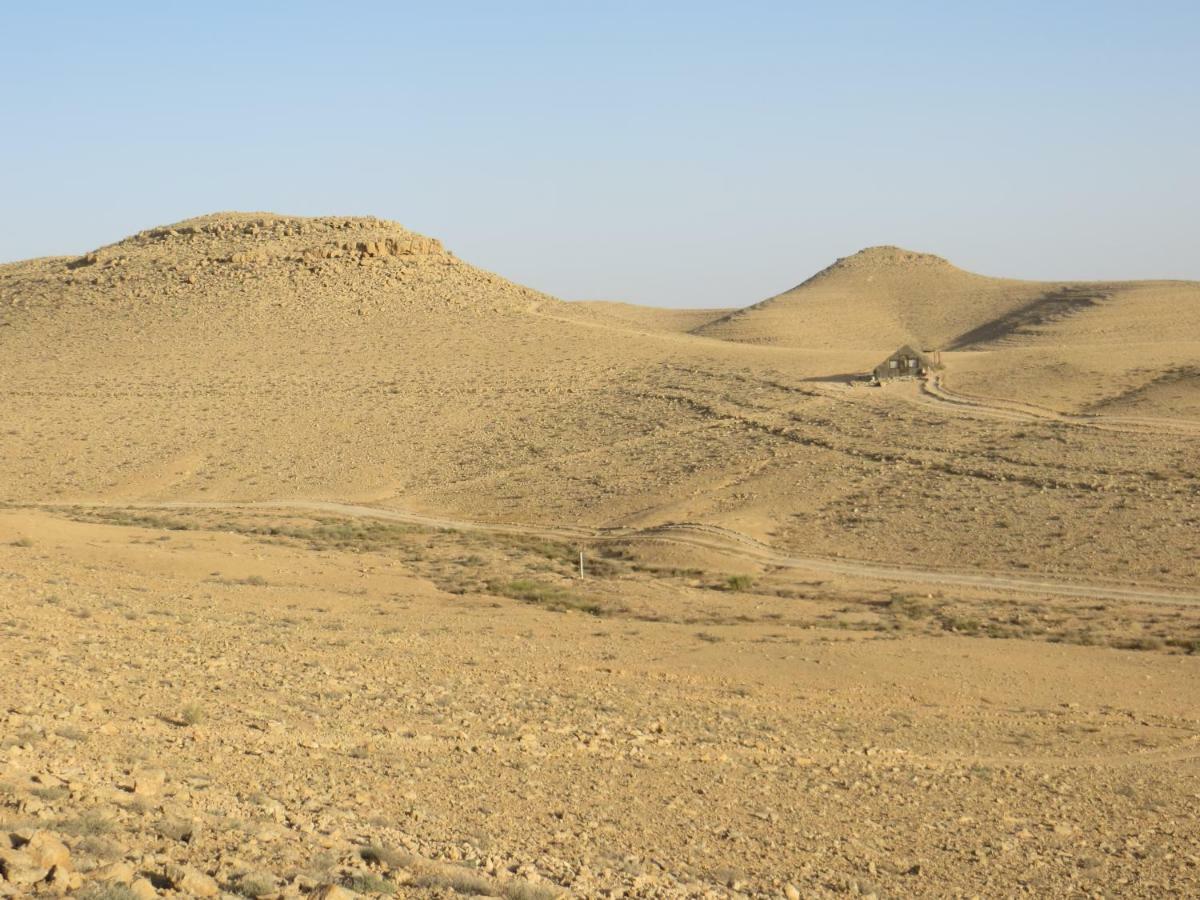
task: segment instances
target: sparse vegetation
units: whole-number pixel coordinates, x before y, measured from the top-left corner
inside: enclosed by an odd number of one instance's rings
[[[500,892],[494,882],[482,875],[464,867],[426,862],[415,873],[411,883],[416,887],[437,888],[448,888],[458,893],[476,896],[497,896]]]
[[[85,887],[77,896],[82,900],[142,900],[142,896],[126,885],[117,883],[97,884],[93,883]]]
[[[114,823],[110,818],[95,812],[88,812],[75,818],[60,820],[55,825],[55,829],[65,834],[83,837],[88,836],[95,837],[110,834],[114,828]]]
[[[275,879],[269,875],[261,873],[249,873],[238,879],[235,886],[236,892],[241,896],[255,900],[276,893],[278,889]]]
[[[560,612],[571,611],[583,612],[595,616],[611,615],[613,611],[598,602],[578,595],[555,585],[529,579],[517,579],[509,581],[493,581],[488,584],[488,589],[493,593]]]
[[[414,866],[420,861],[420,857],[404,849],[373,845],[359,849],[359,856],[366,862],[377,865],[385,865],[391,868],[406,868]]]
[[[888,603],[888,609],[904,618],[911,619],[922,619],[933,615],[933,610],[925,601],[912,595],[894,594]]]
[[[521,879],[514,879],[501,884],[502,895],[509,900],[554,900],[564,895],[564,890],[544,883],[535,883]]]
[[[193,726],[198,725],[204,722],[207,716],[206,711],[202,705],[196,702],[192,702],[187,704],[181,709],[179,718],[182,723],[187,726]]]
[[[365,894],[377,894],[394,895],[398,889],[394,883],[378,875],[371,873],[361,873],[348,876],[343,882],[346,887],[355,892]]]

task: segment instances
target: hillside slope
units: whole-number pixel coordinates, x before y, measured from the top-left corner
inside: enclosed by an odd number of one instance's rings
[[[981,349],[997,345],[1026,345],[1040,341],[1055,343],[1120,342],[1132,340],[1167,340],[1182,328],[1200,336],[1200,282],[1045,282],[986,277],[961,270],[940,257],[891,247],[872,247],[840,260],[791,290],[698,327],[693,333],[738,342],[816,349],[828,348],[890,350],[901,344],[948,350]]]
[[[237,213],[213,215],[143,232],[80,257],[35,260],[0,267],[5,402],[0,408],[0,499],[352,498],[495,515],[519,503],[555,515],[604,517],[654,505],[678,486],[677,476],[721,468],[707,457],[714,445],[680,438],[697,424],[676,416],[660,382],[674,361],[711,361],[722,369],[747,356],[744,348],[571,317],[566,303],[462,263],[434,240],[377,219],[316,219]]]
[[[962,334],[996,319],[1052,290],[1050,284],[984,277],[958,269],[940,257],[887,246],[869,248],[839,260],[791,290],[701,327],[695,333],[734,341],[811,348],[891,349],[903,343],[940,348]]]
[[[433,241],[379,220],[300,219],[257,215],[218,215],[144,233],[82,257],[29,261],[0,269],[4,317],[0,343],[0,503],[330,500],[388,506],[453,520],[653,528],[672,521],[719,525],[804,556],[847,555],[897,563],[1063,572],[1078,566],[1119,579],[1194,581],[1200,562],[1181,523],[1192,517],[1198,452],[1189,436],[1155,430],[1121,432],[969,418],[951,406],[916,405],[900,391],[855,389],[827,383],[838,373],[865,371],[877,360],[871,349],[802,350],[718,340],[580,314],[564,303],[463,264]],[[1062,406],[1103,409],[1105,397],[1139,408],[1192,409],[1194,346],[1185,342],[1169,351],[1178,378],[1137,394],[1141,382],[1093,377],[1087,366],[1117,361],[1150,380],[1161,375],[1151,351],[1003,348],[946,353],[949,387],[970,391],[974,372],[985,391],[1065,391]],[[898,543],[887,524],[902,516],[921,525]],[[1062,521],[1075,542],[1068,556],[1048,524]],[[987,315],[995,318],[1016,295],[992,293]],[[1161,468],[1161,491],[1145,492],[1145,471]],[[1003,540],[977,541],[1004,518]],[[1007,520],[1015,504],[1032,514]],[[959,319],[946,332],[980,323]],[[1137,554],[1124,545],[1137,534]]]

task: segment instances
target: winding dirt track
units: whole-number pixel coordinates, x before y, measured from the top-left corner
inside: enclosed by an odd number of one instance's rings
[[[1161,604],[1200,604],[1200,593],[1174,590],[1165,587],[1105,582],[1070,582],[1040,576],[1001,572],[970,572],[912,567],[861,560],[793,556],[785,554],[747,535],[718,526],[698,523],[673,523],[645,528],[593,528],[481,522],[430,516],[371,506],[316,500],[282,500],[247,503],[189,502],[110,504],[73,504],[92,508],[161,509],[242,509],[279,510],[294,509],[323,512],[348,518],[372,518],[438,529],[524,535],[585,543],[615,540],[645,540],[704,548],[749,561],[808,572],[913,584],[972,587],[1011,592]],[[62,508],[47,503],[44,508]]]
[[[978,417],[1005,419],[1015,421],[1050,421],[1097,429],[1128,432],[1156,432],[1170,434],[1200,434],[1200,422],[1160,418],[1065,414],[1032,404],[977,396],[954,391],[946,386],[942,375],[936,375],[920,384],[919,397],[921,401],[939,408]]]

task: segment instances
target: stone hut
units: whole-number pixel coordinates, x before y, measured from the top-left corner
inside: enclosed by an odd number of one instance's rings
[[[881,382],[887,380],[905,377],[918,377],[926,375],[929,371],[937,367],[935,360],[928,354],[914,349],[908,345],[904,345],[873,369],[874,380]]]

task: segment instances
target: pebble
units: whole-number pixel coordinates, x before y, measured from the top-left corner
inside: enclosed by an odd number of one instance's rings
[[[166,774],[164,770],[159,768],[140,769],[135,773],[133,783],[133,793],[140,796],[154,796],[160,793],[166,782]]]

